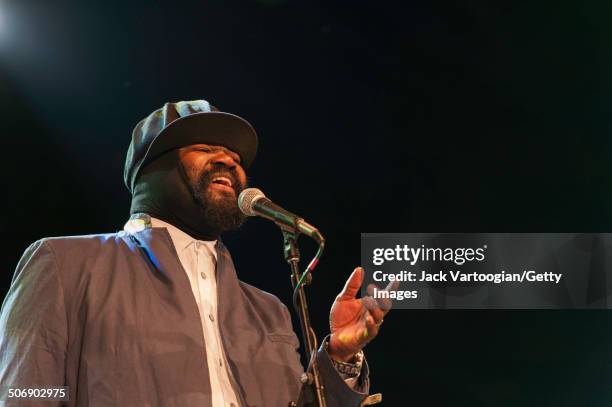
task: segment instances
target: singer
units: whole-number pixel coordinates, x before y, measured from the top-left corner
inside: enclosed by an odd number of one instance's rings
[[[135,125],[126,160],[123,178],[132,196],[129,221],[119,233],[69,237],[46,238],[33,243],[22,256],[0,313],[0,392],[10,388],[69,386],[68,406],[251,407],[285,407],[297,398],[303,371],[297,351],[299,346],[287,308],[274,296],[238,280],[230,254],[219,237],[225,231],[238,228],[246,219],[237,206],[237,197],[247,184],[246,170],[255,159],[258,138],[251,124],[237,116],[219,111],[203,100],[166,104]],[[359,406],[369,394],[368,368],[361,349],[377,335],[389,306],[388,299],[355,298],[363,279],[363,269],[356,268],[333,303],[330,314],[330,331],[316,355],[328,406]],[[32,401],[30,405],[53,405],[48,401]]]

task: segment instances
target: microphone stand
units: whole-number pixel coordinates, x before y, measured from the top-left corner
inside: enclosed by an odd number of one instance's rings
[[[317,343],[316,335],[311,325],[306,298],[304,291],[304,285],[308,285],[311,281],[311,275],[307,275],[303,284],[295,291],[296,286],[302,277],[299,271],[299,266],[300,254],[297,245],[298,232],[284,225],[280,225],[283,235],[284,257],[289,264],[291,269],[291,280],[294,291],[293,302],[299,317],[303,339],[307,357],[309,361],[307,370],[301,378],[302,384],[302,388],[297,403],[293,402],[288,403],[290,407],[301,407],[306,406],[307,401],[304,399],[307,386],[313,386],[316,399],[316,406],[321,407],[326,407],[326,403],[323,391],[323,386],[316,361]],[[309,273],[308,269],[305,273]]]

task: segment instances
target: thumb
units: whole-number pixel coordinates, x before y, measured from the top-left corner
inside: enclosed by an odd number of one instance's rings
[[[339,300],[348,300],[356,298],[357,293],[361,287],[363,279],[363,268],[357,267],[352,273],[346,283],[342,291],[337,298]]]

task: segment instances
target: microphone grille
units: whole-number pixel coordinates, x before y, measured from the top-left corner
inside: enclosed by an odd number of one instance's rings
[[[238,205],[240,209],[245,215],[250,216],[256,216],[256,213],[252,210],[252,206],[258,199],[265,198],[265,194],[257,188],[248,188],[243,190],[240,194],[238,198]]]

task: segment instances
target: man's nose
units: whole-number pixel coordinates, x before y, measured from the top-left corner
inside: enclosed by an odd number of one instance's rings
[[[219,163],[231,168],[235,167],[237,164],[236,162],[230,155],[223,151],[218,151],[214,153],[215,154],[211,157],[211,161],[215,164]]]

